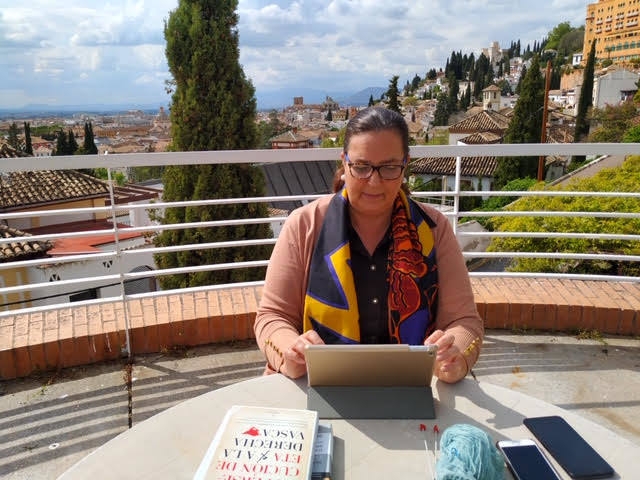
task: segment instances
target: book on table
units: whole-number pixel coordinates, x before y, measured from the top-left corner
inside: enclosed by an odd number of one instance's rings
[[[246,479],[277,480],[311,479],[312,469],[313,449],[317,431],[318,419],[318,412],[307,410],[245,406],[233,406],[227,412],[194,476],[194,480],[242,480]]]

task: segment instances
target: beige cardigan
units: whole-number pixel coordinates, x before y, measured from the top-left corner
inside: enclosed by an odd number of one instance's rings
[[[283,362],[282,354],[302,332],[302,325],[304,301],[307,288],[309,268],[313,251],[322,226],[329,203],[333,195],[328,195],[293,211],[286,220],[273,251],[267,270],[264,288],[254,327],[258,346],[265,354],[267,361],[266,373],[278,372]],[[429,217],[437,224],[433,231],[438,271],[439,290],[436,323],[436,328],[455,334],[455,344],[462,352],[478,337],[477,347],[464,356],[470,369],[477,359],[484,332],[483,324],[477,312],[466,266],[458,244],[448,220],[442,213],[424,204],[420,204]]]

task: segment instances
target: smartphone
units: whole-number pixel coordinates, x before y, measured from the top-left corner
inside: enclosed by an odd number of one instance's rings
[[[522,421],[525,425],[572,478],[581,480],[607,478],[614,475],[614,470],[578,433],[562,418],[558,416],[527,418]]]
[[[549,461],[534,441],[529,439],[515,441],[498,441],[496,445],[505,458],[507,466],[516,480],[562,480]]]

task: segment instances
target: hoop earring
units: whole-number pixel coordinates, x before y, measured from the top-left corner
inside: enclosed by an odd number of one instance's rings
[[[340,179],[343,183],[345,180],[345,176],[343,173],[340,177]]]

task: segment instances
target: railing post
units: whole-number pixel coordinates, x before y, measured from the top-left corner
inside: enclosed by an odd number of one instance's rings
[[[454,197],[454,211],[453,209],[454,217],[453,232],[457,237],[458,216],[459,210],[460,191],[461,169],[461,157],[457,155],[456,160],[456,172],[455,176]]]
[[[447,184],[447,176],[443,174],[441,182],[441,187],[443,192],[446,192]],[[446,193],[442,193],[441,203],[441,207],[445,208],[444,207],[446,204]]]
[[[122,254],[119,242],[119,231],[117,223],[115,204],[115,199],[113,183],[110,166],[107,171],[109,187],[109,191],[111,206],[111,213],[114,230],[114,235],[116,251],[115,257],[118,268],[119,277],[125,324],[125,333],[127,356],[130,361],[132,356],[130,341],[130,328],[128,310],[128,305],[124,283],[124,275],[122,261]]]

